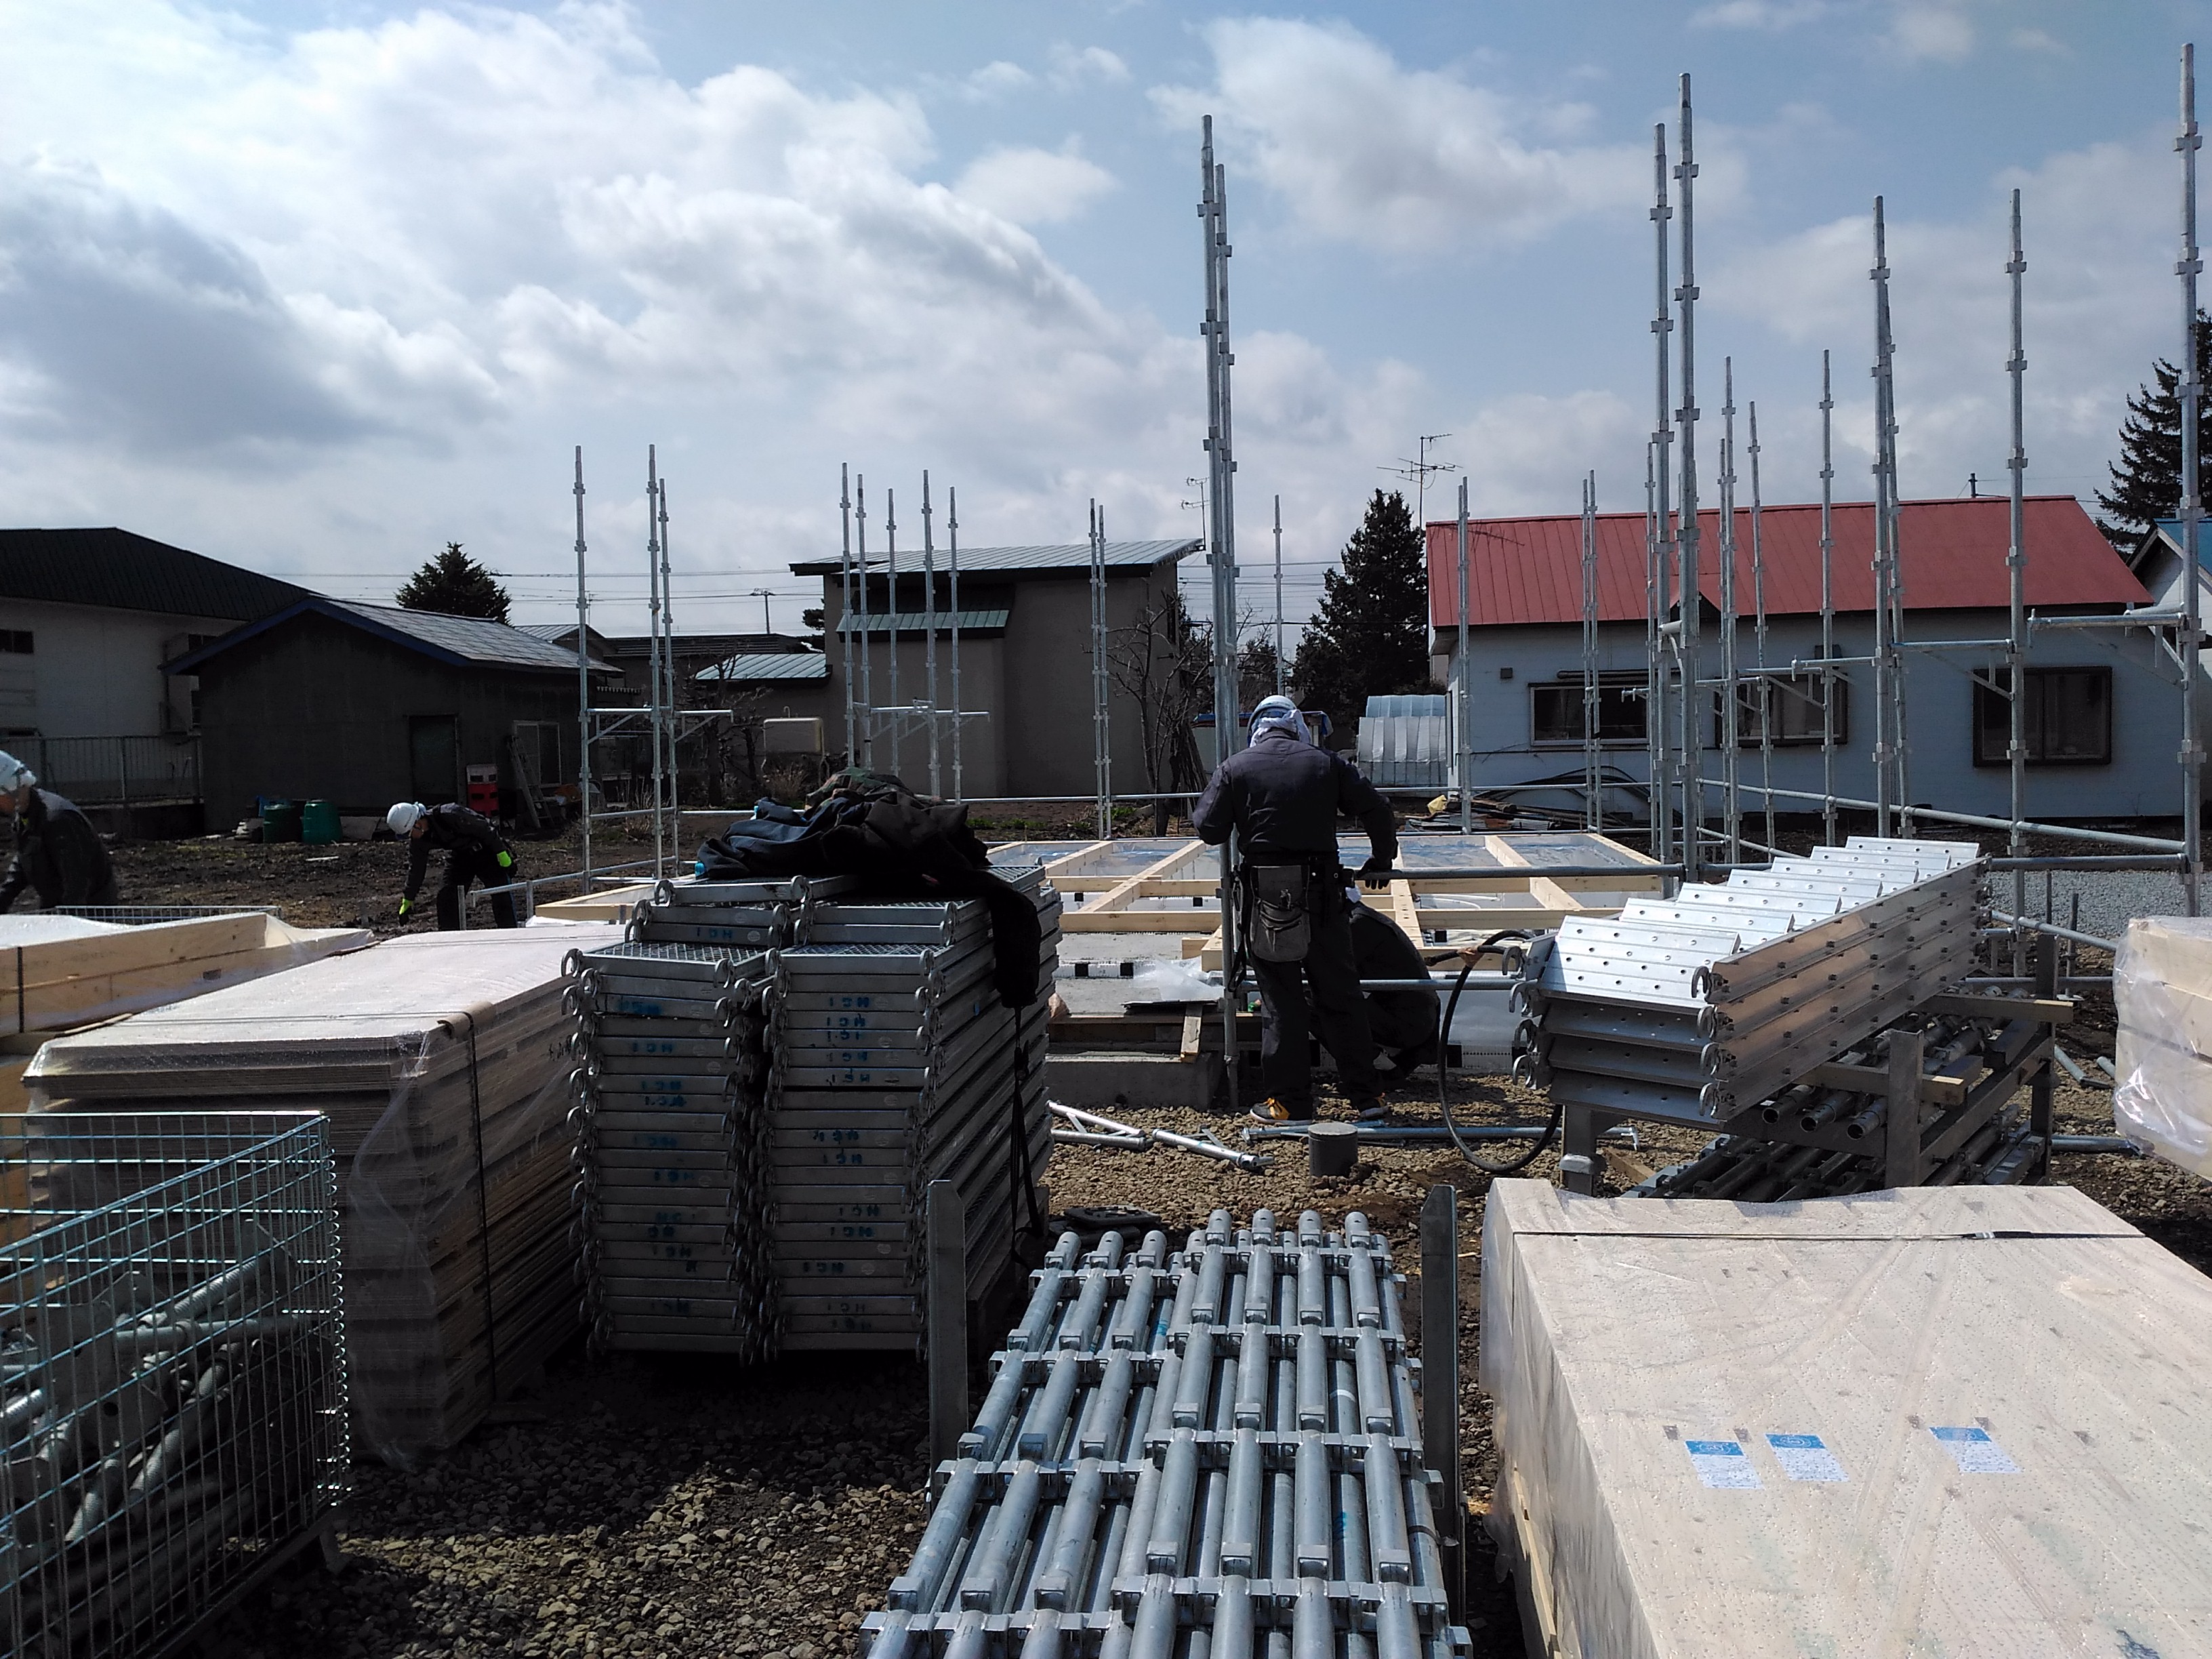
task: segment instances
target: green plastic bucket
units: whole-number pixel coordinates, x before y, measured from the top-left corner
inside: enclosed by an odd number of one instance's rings
[[[301,840],[310,844],[325,845],[337,842],[340,838],[340,825],[335,805],[329,800],[310,799],[301,805],[300,822]]]
[[[262,840],[268,843],[297,842],[301,839],[301,808],[298,803],[280,799],[264,799],[262,804],[263,830]]]

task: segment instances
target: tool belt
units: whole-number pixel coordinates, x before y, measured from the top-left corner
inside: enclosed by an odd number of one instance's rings
[[[1326,883],[1336,874],[1336,860],[1318,857],[1295,862],[1261,862],[1248,860],[1243,866],[1244,938],[1253,960],[1286,964],[1303,963],[1310,951],[1314,896],[1318,884]]]

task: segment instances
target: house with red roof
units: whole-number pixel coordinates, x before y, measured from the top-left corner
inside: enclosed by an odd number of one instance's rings
[[[2046,820],[2172,816],[2180,811],[2179,684],[2165,647],[2148,629],[2061,623],[2151,610],[2153,595],[2071,496],[2034,496],[2025,504],[2025,601],[2033,617],[2027,672],[2028,817]],[[1738,508],[1734,522],[1737,659],[1750,682],[1739,693],[1739,775],[1745,784],[1817,793],[1822,787],[1821,617],[1824,579],[1834,610],[1836,793],[1872,799],[1875,509],[1862,501],[1832,507],[1825,554],[1819,504]],[[1466,543],[1466,745],[1475,792],[1530,804],[1579,808],[1583,767],[1584,586],[1580,514],[1469,520]],[[2003,695],[2008,599],[2008,502],[1988,498],[1904,502],[1899,514],[1908,798],[1917,804],[1998,817],[2009,812],[2009,700]],[[1597,514],[1595,551],[1598,721],[1608,815],[1643,817],[1647,789],[1646,683],[1653,626],[1675,616],[1671,593],[1653,611],[1644,514]],[[1434,668],[1437,679],[1457,686],[1461,619],[1459,524],[1450,520],[1426,526]],[[1700,514],[1700,678],[1719,676],[1723,617],[1720,514]],[[1717,688],[1699,720],[1709,811],[1717,815],[1723,720]],[[1817,811],[1815,802],[1782,799],[1778,811]],[[1763,811],[1763,798],[1746,788],[1745,815]]]

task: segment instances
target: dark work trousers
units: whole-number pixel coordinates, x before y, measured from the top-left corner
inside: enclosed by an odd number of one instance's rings
[[[1354,960],[1344,896],[1336,884],[1317,879],[1310,888],[1312,922],[1309,955],[1299,963],[1250,963],[1262,996],[1261,1079],[1266,1092],[1285,1106],[1294,1121],[1310,1121],[1314,1117],[1308,1021],[1336,1062],[1342,1087],[1354,1103],[1365,1103],[1382,1092],[1373,1062],[1375,1048]]]
[[[491,854],[464,847],[449,854],[442,883],[435,896],[439,928],[447,932],[461,927],[461,908],[468,887],[473,879],[488,887],[504,886],[519,878],[516,869],[501,870]],[[512,893],[494,893],[490,901],[495,921],[499,927],[512,928],[520,926]]]

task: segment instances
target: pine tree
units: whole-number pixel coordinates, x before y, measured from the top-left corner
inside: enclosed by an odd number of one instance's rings
[[[489,570],[465,556],[461,544],[449,541],[442,553],[425,563],[396,594],[397,602],[402,608],[453,616],[483,618],[505,623],[509,614],[509,597]]]
[[[2112,519],[2099,520],[2099,529],[2122,550],[2130,553],[2156,521],[2175,518],[2179,505],[2181,422],[2176,366],[2163,358],[2154,364],[2154,384],[2142,386],[2128,401],[2128,415],[2120,429],[2121,460],[2109,467],[2112,490],[2097,492],[2098,504]],[[2197,334],[2199,380],[2204,386],[2199,406],[2200,496],[2212,487],[2212,317],[2200,312]]]
[[[1275,692],[1277,675],[1277,659],[1271,628],[1267,633],[1254,635],[1246,638],[1239,652],[1237,667],[1238,679],[1240,709],[1248,713],[1261,700]]]
[[[1376,490],[1361,525],[1344,546],[1341,570],[1325,573],[1322,601],[1296,652],[1291,675],[1302,706],[1326,709],[1339,732],[1347,733],[1364,712],[1368,696],[1422,692],[1430,682],[1425,535],[1400,493]]]

